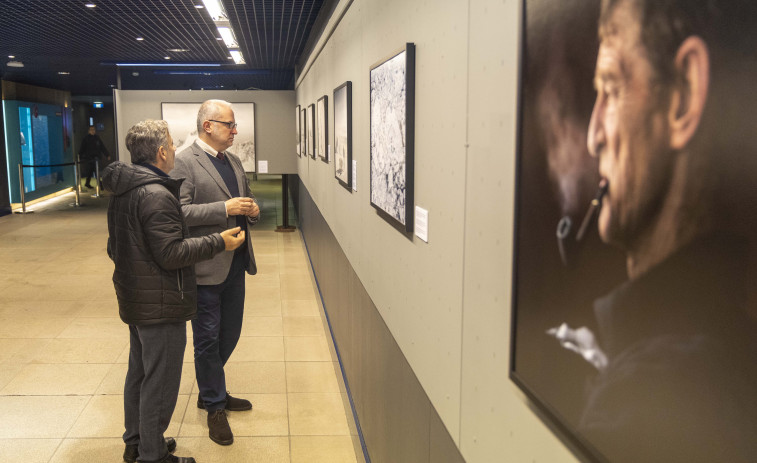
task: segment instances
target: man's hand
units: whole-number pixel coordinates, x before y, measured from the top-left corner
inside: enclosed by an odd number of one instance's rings
[[[231,251],[237,249],[245,240],[245,232],[241,231],[241,227],[234,227],[234,228],[226,230],[220,233],[220,234],[224,241],[225,245],[225,251]]]
[[[246,215],[250,217],[256,217],[258,216],[260,212],[259,207],[257,203],[253,201],[252,206],[249,211]]]
[[[253,209],[253,205],[257,210],[257,206],[251,198],[247,197],[237,197],[229,200],[225,201],[226,210],[228,216],[243,215],[249,215]]]

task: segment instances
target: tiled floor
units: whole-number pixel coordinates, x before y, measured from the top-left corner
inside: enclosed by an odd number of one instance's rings
[[[128,328],[120,320],[111,278],[113,267],[105,252],[107,229],[105,217],[108,197],[94,198],[84,195],[82,208],[70,207],[72,195],[32,214],[0,217],[0,426],[0,462],[120,462],[123,449],[123,384],[128,354]],[[252,412],[231,412],[229,419],[236,441],[226,448],[215,444],[207,437],[206,412],[196,409],[197,389],[192,361],[191,325],[187,324],[189,344],[185,354],[179,399],[167,435],[177,437],[177,456],[194,456],[199,463],[269,462],[364,462],[342,380],[300,233],[276,233],[276,182],[260,181],[253,186],[266,218],[252,234],[259,274],[247,277],[246,309],[241,341],[226,367],[228,389],[235,395],[250,399],[255,406]]]

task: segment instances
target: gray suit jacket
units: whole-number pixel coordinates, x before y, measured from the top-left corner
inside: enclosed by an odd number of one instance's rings
[[[231,199],[231,195],[224,181],[208,155],[195,143],[176,155],[174,169],[169,173],[173,177],[185,179],[181,186],[180,195],[183,215],[191,236],[196,237],[220,232],[237,226],[235,216],[226,216],[225,201]],[[221,252],[211,259],[197,263],[195,267],[198,285],[213,285],[222,283],[228,275],[234,252]],[[236,177],[240,194],[254,199],[241,162],[234,154],[226,153]],[[257,271],[250,233],[250,227],[259,221],[260,216],[253,218],[247,217],[246,237],[249,260],[248,273],[254,275]]]

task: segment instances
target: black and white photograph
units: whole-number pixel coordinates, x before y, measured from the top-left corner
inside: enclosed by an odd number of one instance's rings
[[[161,103],[162,119],[168,122],[170,132],[174,141],[178,153],[195,142],[198,136],[197,127],[197,114],[201,103]],[[227,150],[239,157],[246,172],[256,172],[255,141],[255,103],[233,103],[232,107],[237,125],[237,133],[232,146]]]
[[[301,109],[299,119],[300,131],[299,136],[300,154],[306,156],[307,156],[307,120],[306,116],[307,112],[306,109]]]
[[[310,104],[307,108],[307,119],[306,127],[307,135],[307,155],[316,160],[316,152],[315,127],[315,104]]]
[[[325,95],[317,100],[316,113],[316,126],[317,154],[323,161],[327,163],[329,162],[328,149],[328,96]]]
[[[296,146],[296,154],[301,157],[302,153],[301,148],[301,110],[300,105],[296,105],[295,124]]]
[[[753,188],[757,162],[757,135],[752,114],[757,104],[753,83],[757,77],[757,4],[745,0],[679,1],[639,0],[525,0],[516,189],[511,378],[541,411],[538,415],[582,452],[580,460],[607,462],[748,462],[757,456],[757,300],[754,283],[757,269],[757,190]]]
[[[414,116],[415,46],[411,43],[407,43],[405,48],[370,68],[370,192],[371,204],[388,217],[393,220],[408,233],[412,231],[413,203]]]
[[[333,93],[334,121],[334,158],[335,176],[344,187],[351,191],[352,163],[352,85],[349,80],[335,89]]]

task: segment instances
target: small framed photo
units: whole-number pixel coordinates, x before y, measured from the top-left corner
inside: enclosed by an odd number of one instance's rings
[[[317,151],[318,155],[323,161],[327,163],[329,162],[328,151],[328,96],[325,95],[317,100],[316,115],[316,123]]]
[[[310,104],[307,108],[307,154],[314,159],[316,159],[315,134],[315,104]]]
[[[300,116],[301,110],[300,105],[296,105],[295,124],[296,148],[296,154],[301,157],[302,154],[301,149],[301,114]]]
[[[335,176],[341,185],[351,191],[352,177],[352,112],[351,81],[347,81],[335,89],[333,93],[334,123],[334,160]]]

